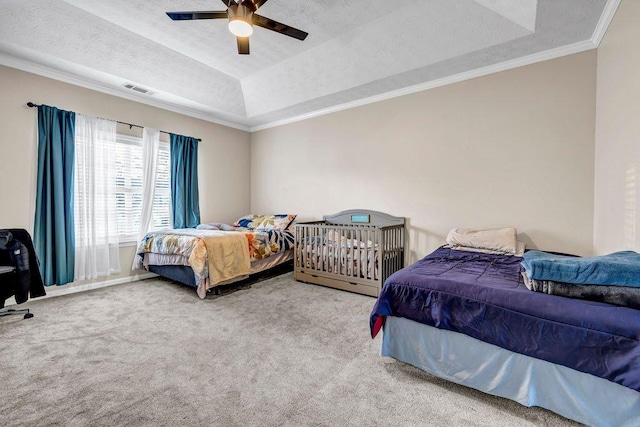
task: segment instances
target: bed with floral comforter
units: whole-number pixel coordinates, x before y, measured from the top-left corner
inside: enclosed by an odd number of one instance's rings
[[[251,264],[293,249],[294,243],[293,233],[287,230],[267,229],[256,229],[249,227],[233,226],[221,224],[201,225],[201,229],[183,229],[159,231],[148,233],[138,245],[136,260],[134,267],[149,270],[149,265],[160,265],[187,266],[191,268],[195,277],[195,284],[199,297],[204,298],[208,289],[249,274]]]

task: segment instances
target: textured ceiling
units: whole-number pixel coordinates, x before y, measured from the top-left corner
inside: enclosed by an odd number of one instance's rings
[[[0,58],[8,65],[76,78],[109,92],[118,93],[215,121],[224,121],[249,128],[302,115],[417,85],[591,39],[609,0],[423,0],[415,2],[352,0],[269,0],[260,10],[260,14],[309,32],[309,37],[303,42],[257,27],[251,39],[251,56],[238,56],[235,41],[222,20],[172,22],[163,12],[181,10],[225,10],[221,0],[1,0],[0,5]],[[154,95],[137,95],[121,87],[125,83],[133,83],[151,90]]]

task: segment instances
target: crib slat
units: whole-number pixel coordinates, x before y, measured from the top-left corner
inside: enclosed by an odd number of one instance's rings
[[[396,259],[395,271],[399,270],[400,268],[400,249],[399,251],[400,245],[400,237],[398,231],[400,230],[396,229],[395,228],[396,240],[396,245],[395,249]]]
[[[316,228],[314,225],[310,230],[312,234],[312,240],[313,244],[312,249],[312,268],[317,271],[317,251],[318,245]]]
[[[365,268],[364,275],[365,273],[365,278],[368,278],[369,274],[369,259],[371,248],[369,247],[370,237],[370,228],[367,227],[365,232],[366,236],[365,245],[366,250],[365,259]]]
[[[314,264],[314,256],[315,244],[314,236],[313,227],[309,227],[308,231],[309,235],[310,242],[309,251],[309,259],[310,267],[311,269],[315,269]]]
[[[301,261],[300,254],[300,243],[299,236],[301,232],[301,227],[299,226],[295,226],[294,229],[294,252],[295,256],[294,261],[294,265],[299,268],[300,259]]]
[[[355,241],[355,245],[357,245],[356,251],[357,257],[355,265],[356,267],[356,277],[360,277],[361,273],[361,241],[360,228],[356,228],[355,231],[355,236],[356,234]]]
[[[397,229],[393,229],[394,235],[394,271],[396,271],[399,269],[398,266],[399,254],[398,249],[399,245]]]
[[[318,226],[317,231],[318,236],[317,238],[319,243],[318,246],[318,252],[317,250],[318,258],[318,271],[323,271],[323,260],[324,246],[325,242],[323,241],[322,228]]]
[[[318,271],[322,271],[323,269],[323,261],[322,263],[323,257],[323,253],[324,243],[322,239],[322,230],[320,227],[316,227],[317,233],[317,239],[318,243],[317,248],[317,254],[318,258],[317,263],[317,267]]]
[[[303,226],[302,229],[302,243],[303,241],[302,248],[302,258],[303,268],[305,268],[306,270],[307,265],[306,260],[307,262],[307,255],[306,257],[308,241],[307,238],[307,226]]]
[[[308,265],[309,259],[309,250],[311,242],[309,240],[309,227],[305,226],[304,229],[304,268],[308,268],[309,264]]]
[[[386,278],[388,268],[385,254],[387,250],[387,244],[388,246],[386,235],[387,233],[384,231],[381,232],[382,247],[384,248],[381,255],[382,262],[381,263],[381,277],[380,275],[381,282],[381,286]]]
[[[354,266],[355,270],[355,277],[360,277],[361,257],[360,259],[361,251],[359,233],[359,229],[357,226],[354,230],[354,246],[355,248],[354,255],[358,257],[355,260]]]
[[[379,245],[378,258],[378,276],[379,284],[381,287],[384,282],[384,268],[383,261],[384,243],[382,235],[382,230],[377,231]]]
[[[395,236],[394,229],[390,230],[389,231],[391,241],[390,254],[390,266],[389,270],[387,274],[391,276],[391,272],[395,270]]]
[[[340,246],[340,255],[341,275],[348,276],[348,269],[346,248],[347,232],[347,228],[341,227]]]

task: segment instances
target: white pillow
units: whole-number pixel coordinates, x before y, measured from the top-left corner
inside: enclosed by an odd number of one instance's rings
[[[518,252],[517,235],[517,231],[515,227],[509,227],[505,228],[500,228],[480,230],[460,228],[451,229],[445,241],[454,248],[458,247],[471,248],[493,251],[504,254],[516,255]]]

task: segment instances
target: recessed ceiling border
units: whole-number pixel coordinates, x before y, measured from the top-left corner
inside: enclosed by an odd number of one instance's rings
[[[573,54],[595,49],[596,45],[590,40],[586,40],[557,48],[551,49],[515,59],[442,78],[397,90],[318,110],[305,114],[250,127],[250,132],[254,132],[297,122],[324,115],[390,99],[412,94],[496,73]]]
[[[66,83],[136,102],[206,121],[236,129],[246,131],[250,131],[249,127],[245,125],[217,118],[205,113],[190,108],[178,106],[169,103],[151,99],[117,88],[101,84],[91,80],[85,79],[76,75],[62,71],[8,54],[4,52],[0,52],[0,65],[6,66]]]

